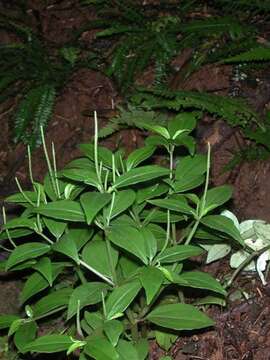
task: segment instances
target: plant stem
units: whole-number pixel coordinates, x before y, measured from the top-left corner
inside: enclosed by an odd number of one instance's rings
[[[51,240],[45,235],[41,232],[37,232],[37,234],[46,240],[49,244],[53,245],[55,243]]]
[[[78,300],[77,304],[76,319],[76,324],[77,332],[80,337],[83,337],[83,333],[81,328],[80,319],[80,300]]]
[[[87,282],[87,281],[82,271],[78,265],[75,270],[78,276],[78,277],[83,285],[84,284]]]
[[[111,249],[111,245],[110,241],[106,235],[105,238],[105,239],[107,250],[110,266],[112,276],[113,280],[113,282],[117,287],[117,277],[115,269],[113,262],[112,254]]]
[[[29,174],[30,179],[32,186],[34,182],[33,177],[32,167],[31,154],[31,150],[29,144],[27,147],[28,156],[28,160]]]
[[[210,152],[211,154],[210,148],[210,144],[208,143],[207,161],[207,165],[206,178],[204,190],[201,202],[199,203],[199,207],[197,207],[197,218],[193,227],[190,233],[189,234],[187,239],[185,243],[186,245],[189,244],[193,237],[198,227],[202,217],[205,215],[204,212],[205,205],[206,201],[206,197],[208,189],[209,184],[210,172]]]
[[[15,243],[12,239],[11,237],[8,229],[5,229],[8,239],[12,246],[15,248],[17,247]],[[6,224],[7,220],[6,217],[6,213],[4,205],[2,208],[3,223]]]
[[[35,207],[35,205],[25,193],[22,188],[17,177],[15,177],[15,181],[18,188],[20,192],[27,202],[34,207]]]
[[[128,319],[131,325],[130,329],[131,331],[131,335],[134,342],[137,342],[139,339],[139,335],[137,322],[134,318],[131,309],[127,309],[126,312]]]
[[[185,245],[188,245],[192,239],[199,225],[200,221],[200,219],[197,219],[191,231],[188,236],[187,240],[185,241]]]
[[[209,185],[210,173],[210,157],[211,151],[210,144],[208,141],[207,163],[207,165],[206,178],[204,190],[202,198],[202,201],[200,205],[198,217],[199,217],[200,220],[204,214],[204,210],[206,201],[206,197]]]
[[[47,165],[50,179],[54,192],[56,196],[57,198],[58,196],[57,188],[56,184],[53,170],[52,169],[51,163],[49,157],[46,145],[43,128],[41,125],[40,129],[41,133],[41,136],[43,148],[44,153]]]
[[[225,289],[231,286],[231,285],[240,272],[255,258],[258,257],[266,251],[270,249],[270,245],[268,245],[263,248],[259,250],[252,252],[239,266],[233,273],[230,279],[224,287]]]
[[[171,145],[169,149],[170,165],[170,180],[172,180],[173,176],[173,159],[174,149],[174,145]]]
[[[103,187],[101,179],[101,174],[99,166],[98,157],[98,126],[97,113],[98,112],[94,111],[94,158],[96,174],[100,185],[101,189],[103,189]]]
[[[51,146],[52,152],[53,164],[53,168],[55,183],[56,187],[57,195],[60,200],[61,197],[59,183],[57,175],[57,169],[56,160],[56,156],[55,149],[53,141]]]
[[[96,270],[86,263],[80,259],[79,264],[83,266],[89,270],[102,279],[109,284],[109,285],[114,286],[114,282],[112,281],[108,278]]]

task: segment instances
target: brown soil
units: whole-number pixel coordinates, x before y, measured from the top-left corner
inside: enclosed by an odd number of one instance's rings
[[[267,284],[264,288],[257,280],[241,278],[240,282],[235,284],[235,288],[240,287],[247,290],[250,296],[249,300],[231,302],[225,310],[215,307],[208,309],[209,314],[216,320],[216,327],[212,330],[188,336],[184,333],[169,352],[172,358],[178,360],[265,360],[270,359],[270,288]],[[68,161],[79,155],[77,145],[90,139],[93,134],[93,116],[83,116],[83,113],[92,113],[96,110],[103,126],[114,111],[111,110],[112,99],[116,104],[121,100],[112,82],[102,74],[85,68],[76,73],[58,98],[52,120],[45,135],[49,145],[52,140],[56,147],[58,168],[62,168]],[[233,131],[222,121],[205,116],[198,130],[199,149],[205,152],[205,144],[209,141],[212,146],[212,183],[216,185],[230,182],[234,187],[233,209],[241,219],[253,218],[264,219],[270,222],[270,161],[242,164],[230,172],[222,173],[223,166],[232,158],[232,154],[245,142],[240,131]],[[18,176],[23,186],[28,186],[28,174],[25,148],[21,145],[15,146],[12,141],[12,133],[10,125],[10,115],[14,105],[10,102],[0,106],[1,131],[0,146],[0,199],[16,191],[13,177]],[[77,1],[63,1],[61,6],[42,6],[41,10],[43,30],[49,40],[60,43],[68,38],[71,30],[79,28],[81,24],[95,16],[91,14],[82,13],[76,5],[72,12],[68,8]],[[180,83],[178,78],[172,79],[171,85],[175,88],[194,89],[220,94],[227,94],[230,86],[229,78],[231,73],[231,67],[208,67],[203,68],[192,76],[188,83]],[[263,113],[269,104],[270,77],[260,73],[260,84],[254,88],[243,83],[242,88],[243,95],[253,104],[258,111]],[[13,281],[6,282],[0,277],[0,313],[11,313],[18,310],[17,298],[20,285]],[[112,147],[120,141],[129,150],[141,144],[140,133],[133,131],[126,131],[108,141],[108,146]],[[38,148],[33,155],[33,171],[36,179],[41,180],[47,172],[42,150]],[[158,360],[164,353],[156,344],[152,344],[151,360]],[[152,78],[152,72],[150,68],[137,82],[141,84],[149,84]],[[91,43],[95,34],[90,31],[82,34],[84,40]],[[177,58],[174,65],[180,68],[185,61]],[[0,41],[6,41],[7,33],[0,33]],[[222,263],[216,274],[224,272]],[[33,1],[31,7],[37,7],[37,2]],[[215,273],[212,267],[209,271]]]

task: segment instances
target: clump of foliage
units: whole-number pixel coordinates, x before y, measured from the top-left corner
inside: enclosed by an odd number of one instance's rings
[[[207,156],[195,154],[195,142],[191,134],[199,117],[198,113],[180,113],[163,126],[141,120],[140,126],[152,132],[152,136],[146,137],[145,145],[126,156],[119,150],[114,153],[98,144],[97,120],[95,116],[95,142],[80,145],[84,157],[73,160],[61,171],[57,171],[55,157],[51,164],[43,136],[43,144],[49,171],[42,185],[32,179],[33,191],[21,191],[9,197],[6,201],[20,205],[25,209],[20,216],[4,223],[0,239],[5,240],[10,252],[9,258],[1,263],[1,268],[7,271],[16,271],[26,279],[20,297],[26,316],[0,315],[0,329],[7,329],[19,353],[53,353],[65,351],[69,354],[73,352],[82,359],[111,360],[132,358],[139,360],[146,359],[149,350],[148,340],[154,338],[167,351],[181,330],[193,330],[213,326],[214,322],[191,302],[185,302],[185,288],[193,288],[196,299],[196,289],[200,289],[199,304],[223,303],[226,292],[219,282],[208,274],[197,270],[189,259],[203,254],[204,249],[191,243],[194,239],[210,239],[218,235],[240,248],[244,245],[241,235],[230,218],[213,213],[231,198],[231,187],[223,186],[209,189],[210,150]],[[168,168],[154,164],[150,159],[157,148],[163,148],[169,156]],[[57,327],[48,334],[36,336],[44,320],[57,317]]]
[[[134,78],[140,74],[151,64],[155,69],[155,86],[167,83],[168,77],[174,70],[171,64],[172,59],[186,49],[192,49],[192,53],[187,61],[182,77],[184,79],[204,64],[223,59],[222,47],[229,43],[231,48],[226,47],[226,56],[237,49],[243,49],[243,40],[249,37],[249,44],[255,44],[255,29],[242,23],[230,16],[214,16],[193,18],[189,16],[192,11],[203,12],[204,3],[200,2],[187,2],[170,5],[161,2],[157,7],[146,6],[140,2],[118,0],[118,1],[105,0],[101,1],[83,0],[82,4],[96,6],[100,19],[94,22],[90,26],[104,29],[97,33],[97,39],[107,37],[115,41],[113,48],[108,54],[108,60],[110,64],[106,71],[107,74],[115,79],[122,90],[134,85]]]
[[[0,19],[0,28],[5,30],[16,39],[0,46],[0,89],[1,91],[0,102],[4,102],[11,97],[17,97],[17,105],[14,114],[14,138],[16,142],[23,142],[30,145],[33,148],[40,144],[40,125],[45,128],[51,117],[57,94],[61,91],[72,74],[81,66],[86,66],[85,61],[79,59],[80,48],[70,43],[66,45],[64,44],[57,49],[45,39],[39,31],[28,26],[16,19],[9,19],[2,16]],[[28,18],[24,12],[21,19]],[[91,61],[89,61],[87,66],[91,66]]]
[[[266,140],[265,128],[261,124],[256,112],[243,100],[210,94],[188,91],[152,90],[148,89],[138,88],[136,94],[131,97],[130,102],[126,109],[120,108],[119,114],[113,118],[109,120],[108,124],[100,131],[100,137],[105,137],[110,135],[124,127],[136,126],[140,128],[141,118],[146,122],[159,124],[164,122],[169,117],[164,114],[176,113],[182,110],[198,110],[226,120],[232,126],[237,126],[248,131],[254,124],[261,129],[258,135],[258,142],[260,136],[261,142]]]
[[[112,76],[124,94],[127,88],[134,88],[135,80],[149,65],[154,67],[154,82],[151,90],[152,94],[145,99],[145,104],[151,108],[178,110],[182,108],[197,108],[202,109],[215,116],[221,117],[233,127],[241,127],[246,138],[255,142],[254,146],[241,149],[226,168],[230,168],[244,160],[263,158],[270,156],[267,147],[256,139],[268,136],[267,126],[251,107],[234,92],[238,99],[205,93],[190,91],[180,91],[174,92],[170,87],[173,83],[172,79],[177,76],[180,86],[195,71],[206,64],[231,64],[236,67],[240,64],[253,66],[262,62],[267,63],[270,59],[270,54],[267,42],[263,45],[258,43],[257,37],[260,33],[257,18],[267,20],[267,12],[269,5],[259,1],[253,2],[238,0],[233,5],[225,0],[206,2],[197,1],[193,2],[185,1],[179,5],[174,3],[144,4],[140,1],[135,2],[102,0],[100,1],[84,0],[82,4],[96,7],[100,19],[90,25],[102,29],[96,34],[97,40],[110,37],[113,46],[104,57],[109,64],[105,71],[107,75]],[[192,51],[180,69],[174,69],[171,61],[188,49]],[[102,134],[109,134],[118,129],[118,122],[124,122],[122,117],[113,120]],[[205,14],[205,5],[207,9],[207,18]],[[258,124],[254,127],[254,120]]]

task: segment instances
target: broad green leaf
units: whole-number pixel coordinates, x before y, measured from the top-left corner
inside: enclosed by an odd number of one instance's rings
[[[74,260],[78,265],[80,261],[78,251],[75,243],[72,238],[67,236],[68,235],[63,235],[58,242],[56,242],[53,246],[53,250],[57,252],[59,252],[69,257]]]
[[[119,360],[119,356],[116,350],[113,346],[107,339],[99,337],[91,337],[87,342],[84,348],[84,352],[92,358],[96,360]]]
[[[70,336],[64,335],[54,334],[50,334],[52,335],[45,335],[38,338],[32,342],[28,343],[24,348],[25,353],[26,352],[30,351],[32,352],[43,353],[52,353],[64,351],[67,351],[68,349],[74,342]]]
[[[58,290],[54,291],[43,297],[37,302],[32,306],[31,306],[33,311],[34,317],[39,317],[56,310],[61,310],[67,307],[69,300],[70,297],[73,290],[72,288],[65,288]]]
[[[154,267],[150,266],[143,268],[141,273],[140,276],[140,280],[142,285],[145,290],[147,302],[147,305],[149,305],[155,296],[158,292],[164,280],[164,276],[162,272],[158,269]]]
[[[205,228],[199,227],[194,236],[196,239],[200,239],[210,241],[213,243],[216,242],[224,242],[225,239],[227,239],[227,236],[223,233],[213,230],[209,228]]]
[[[96,216],[99,212],[101,210],[110,202],[111,198],[111,194],[106,193],[92,192],[88,192],[81,195],[80,200],[83,209],[85,213],[87,224],[90,225],[95,218]]]
[[[196,126],[197,120],[198,118],[201,114],[197,112],[182,112],[176,116],[171,120],[168,123],[168,128],[170,135],[171,138],[176,138],[177,134],[181,134],[184,129],[187,133],[188,133],[192,131]]]
[[[11,203],[15,203],[29,205],[28,199],[33,202],[32,203],[36,204],[38,200],[38,194],[34,191],[24,191],[24,196],[23,194],[19,192],[20,193],[13,194],[5,198],[5,202]]]
[[[12,271],[18,271],[31,268],[39,261],[33,259],[32,260],[24,261],[23,263],[19,263],[19,264],[13,267],[12,266]],[[5,271],[5,267],[4,266],[3,271]],[[6,265],[6,260],[5,263]]]
[[[149,222],[159,223],[163,223],[167,224],[168,219],[167,212],[166,210],[160,210],[154,209],[154,211],[152,210],[146,210],[141,213],[141,218],[144,219],[144,223],[147,224],[151,223]],[[171,212],[170,215],[170,222],[173,223],[181,221],[185,219],[186,218],[182,215],[181,215]]]
[[[209,215],[207,216],[202,218],[201,221],[202,224],[212,229],[220,231],[225,233],[234,239],[243,246],[244,246],[244,242],[241,236],[239,231],[235,226],[232,220],[226,217],[227,216],[217,215]]]
[[[185,192],[193,189],[198,187],[199,186],[204,183],[205,179],[204,175],[200,175],[198,176],[190,177],[186,177],[180,180],[175,181],[172,185],[172,186],[176,193]]]
[[[133,168],[137,167],[140,163],[147,159],[154,153],[155,149],[155,147],[151,146],[144,146],[144,147],[137,149],[130,154],[127,159],[126,162],[127,171],[129,171]]]
[[[181,261],[190,257],[195,256],[201,255],[204,251],[204,250],[196,246],[190,245],[176,245],[174,246],[166,249],[161,253],[157,256],[156,261],[161,263],[165,263],[176,262]]]
[[[188,272],[184,272],[177,277],[177,284],[178,282],[181,286],[181,280],[184,280],[183,286],[191,287],[195,288],[206,289],[224,295],[226,295],[226,291],[217,280],[216,280],[210,275],[204,272],[196,271],[190,271]]]
[[[149,351],[149,344],[147,340],[145,339],[141,339],[135,344],[134,345],[138,353],[139,359],[142,360],[146,359],[147,356]]]
[[[112,167],[112,157],[113,153],[107,148],[106,147],[98,146],[98,159],[100,163],[101,161],[103,165],[110,168]],[[93,162],[95,157],[94,154],[94,146],[91,142],[87,144],[80,144],[80,150],[88,157],[89,157]],[[121,157],[123,152],[119,151],[114,154],[115,159],[115,163],[117,170],[120,166],[120,155]]]
[[[14,266],[15,265],[24,261],[34,258],[36,258],[50,251],[51,248],[50,245],[45,244],[36,242],[30,242],[32,243],[27,243],[17,246],[12,252],[7,261],[6,266],[6,270],[8,270]]]
[[[155,333],[155,337],[158,344],[161,348],[167,351],[169,350],[176,340],[178,336],[170,332],[166,332],[158,330],[156,330]]]
[[[176,180],[184,181],[188,181],[188,179],[193,178],[197,178],[195,177],[201,176],[206,172],[207,168],[207,158],[205,155],[197,154],[193,156],[187,156],[179,159],[178,163],[177,164],[175,174]]]
[[[31,297],[35,295],[41,291],[47,288],[49,285],[48,281],[38,272],[36,272],[29,276],[25,283],[22,291],[20,294],[20,299],[21,303],[23,303],[29,299]],[[56,278],[61,272],[64,266],[60,264],[53,264],[53,271],[52,276],[53,282]]]
[[[84,262],[102,274],[110,278],[112,278],[111,268],[110,263],[110,258],[109,260],[106,244],[104,241],[100,241],[92,241],[87,244],[84,248],[82,252],[82,258]],[[116,267],[118,260],[118,251],[111,247],[111,257],[114,268]]]
[[[49,173],[47,173],[44,178],[44,189],[48,197],[53,201],[57,200],[57,195],[55,193],[54,189],[52,185],[51,179],[49,175]]]
[[[100,312],[91,312],[85,311],[84,316],[85,319],[88,325],[94,330],[95,330],[99,328],[103,327],[103,322],[104,324],[103,317]]]
[[[195,213],[195,210],[191,207],[188,204],[184,196],[180,195],[179,194],[178,198],[159,199],[151,200],[147,201],[153,205],[170,210],[183,213],[185,214],[192,215]]]
[[[148,136],[145,141],[145,144],[148,146],[163,146],[168,149],[169,147],[170,141],[163,137],[163,136],[158,135],[154,135],[152,136]]]
[[[80,303],[79,310],[86,306],[96,304],[102,301],[102,292],[105,296],[108,288],[107,284],[99,282],[90,282],[81,285],[74,289],[71,295],[69,301],[68,308],[67,321],[76,314],[78,307],[78,300]]]
[[[73,200],[77,199],[80,194],[84,191],[87,185],[79,183],[68,183],[65,187],[63,195],[65,199]],[[77,343],[73,346],[77,346],[78,343]]]
[[[113,185],[113,188],[119,188],[128,186],[155,179],[156,178],[164,176],[169,174],[169,169],[164,168],[157,165],[146,165],[148,166],[137,167],[139,168],[132,169],[128,172],[124,174],[119,176],[116,180]]]
[[[26,228],[17,228],[15,229],[11,229],[7,232],[9,232],[9,236],[13,239],[18,238],[24,238],[22,237],[27,236],[33,233],[33,230],[30,230]],[[0,235],[0,240],[4,240],[9,238],[6,231],[2,231]]]
[[[10,220],[5,224],[2,225],[3,230],[7,230],[21,228],[26,228],[30,229],[34,231],[38,231],[38,228],[36,223],[36,219],[31,219],[27,218],[20,216],[22,217],[15,218],[11,220]]]
[[[200,329],[206,327],[213,326],[215,322],[206,315],[197,309],[193,306],[188,304],[167,304],[165,305],[161,305],[155,308],[147,317],[149,321],[159,326],[166,328],[177,330],[189,330]]]
[[[85,225],[87,224],[73,224],[76,226],[69,228],[67,235],[66,233],[66,235],[67,237],[72,239],[75,243],[78,251],[90,240],[93,234],[93,229],[88,226]]]
[[[117,345],[120,335],[123,333],[124,329],[124,327],[121,321],[117,320],[110,320],[104,322],[104,331],[108,339],[114,347]]]
[[[84,169],[95,170],[95,167],[94,162],[92,162],[89,158],[85,157],[80,157],[82,158],[79,158],[72,160],[67,164],[66,163],[65,169],[73,169],[77,168],[78,170],[80,169]]]
[[[170,137],[170,135],[168,131],[165,127],[158,125],[155,123],[149,121],[149,122],[142,120],[137,120],[139,127],[149,130],[160,135],[166,139],[169,139]]]
[[[191,156],[194,156],[196,147],[196,143],[194,138],[191,136],[185,134],[185,133],[183,134],[182,134],[175,139],[174,142],[176,145],[177,146],[185,146],[189,152]]]
[[[148,257],[150,262],[152,261],[155,256],[157,252],[157,241],[153,233],[150,229],[149,227],[143,227],[139,230],[142,235],[144,239],[145,248],[146,252],[146,256]]]
[[[43,220],[46,226],[52,235],[58,240],[63,234],[67,226],[67,223],[59,220],[43,217]]]
[[[9,328],[13,321],[14,322],[15,320],[19,320],[20,318],[19,316],[10,314],[4,314],[2,315],[1,313],[0,318],[0,329],[2,329]]]
[[[126,279],[132,276],[140,267],[139,263],[138,263],[132,259],[124,255],[123,255],[120,257],[119,264],[121,271],[122,276],[123,274],[124,279]]]
[[[113,224],[115,224],[123,226],[129,226],[136,227],[137,225],[136,221],[135,221],[131,218],[132,217],[126,214],[122,214],[122,215],[118,217],[118,218],[113,221]]]
[[[7,335],[9,336],[7,337],[11,337],[14,333],[15,335],[15,333],[20,327],[21,326],[25,323],[25,319],[21,318],[20,319],[14,320],[11,324]]]
[[[107,320],[110,320],[115,318],[121,316],[126,309],[134,299],[140,290],[141,288],[140,282],[136,280],[132,281],[129,282],[129,283],[122,285],[117,288],[115,288],[109,296],[108,296],[105,304],[107,313],[106,316]]]
[[[63,221],[67,221],[84,222],[85,220],[85,216],[80,204],[77,202],[70,200],[58,200],[60,201],[51,202],[47,204],[41,205],[39,207],[32,209],[32,211],[48,217],[58,219]]]
[[[80,169],[79,172],[77,168],[73,169],[69,168],[71,169],[66,169],[62,170],[60,174],[65,177],[71,180],[75,181],[82,182],[85,184],[90,185],[94,187],[99,188],[100,184],[96,174],[95,172],[89,169]]]
[[[38,262],[32,266],[33,268],[34,269],[38,271],[48,282],[51,287],[52,285],[53,278],[52,273],[52,266],[50,258],[46,257],[42,257]]]
[[[119,360],[141,360],[141,358],[139,358],[138,353],[134,345],[129,341],[123,340],[119,340],[119,342],[116,348],[117,351],[119,355]]]
[[[206,196],[205,205],[203,211],[203,215],[207,214],[209,212],[217,207],[218,207],[222,205],[230,199],[232,195],[232,187],[228,185],[225,185],[214,188],[213,188],[207,191]]]
[[[110,229],[108,233],[108,237],[111,242],[119,247],[124,249],[130,253],[136,256],[143,261],[146,265],[148,262],[145,245],[145,241],[143,235],[135,227],[118,225],[114,224]]]
[[[163,247],[166,240],[166,235],[167,237],[166,231],[164,228],[156,224],[151,223],[147,225],[147,229],[149,229],[153,234],[157,241],[157,249],[160,251]]]
[[[127,190],[123,190],[116,193],[112,210],[110,213],[111,208],[111,204],[108,205],[104,212],[104,215],[106,219],[110,214],[110,219],[112,219],[120,214],[130,207],[134,202],[136,197],[136,193],[132,190],[131,189]]]
[[[165,183],[160,183],[162,184],[157,184],[142,188],[137,191],[137,198],[136,200],[138,204],[140,204],[145,201],[162,195],[163,194],[167,193],[167,192],[169,188]]]
[[[227,217],[231,219],[236,227],[240,230],[241,235],[243,235],[241,229],[239,227],[240,225],[238,220],[236,216],[231,211],[227,210],[223,210],[220,215],[226,216]]]
[[[14,341],[15,345],[20,352],[24,353],[24,350],[25,346],[34,340],[38,329],[36,322],[32,321],[28,322],[26,322],[19,327],[14,336]]]

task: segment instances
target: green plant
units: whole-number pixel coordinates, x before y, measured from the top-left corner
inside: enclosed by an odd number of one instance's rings
[[[190,303],[184,303],[185,288],[200,289],[210,293],[209,297],[200,299],[200,304],[211,302],[220,303],[226,294],[220,283],[208,274],[200,271],[187,271],[185,267],[189,258],[203,253],[202,248],[190,244],[193,238],[203,238],[217,234],[241,247],[243,243],[239,232],[231,220],[221,215],[214,215],[213,211],[224,204],[231,197],[231,188],[227,186],[208,189],[209,180],[210,150],[207,156],[195,154],[194,140],[190,134],[196,125],[198,113],[181,113],[164,126],[141,122],[141,126],[155,133],[146,139],[146,145],[125,157],[121,151],[112,152],[98,145],[97,119],[95,115],[95,142],[81,145],[84,156],[72,161],[61,171],[57,170],[53,146],[53,160],[51,164],[43,136],[43,145],[49,171],[43,184],[35,182],[30,171],[34,191],[23,191],[18,183],[20,192],[7,198],[8,202],[17,203],[24,207],[21,216],[5,223],[0,238],[10,244],[10,257],[1,265],[8,271],[16,271],[23,274],[26,279],[19,301],[25,306],[25,316],[0,315],[0,329],[9,328],[8,333],[20,353],[41,352],[54,353],[64,350],[69,354],[75,351],[82,359],[93,358],[98,360],[134,358],[140,360],[145,359],[149,351],[147,340],[154,337],[167,350],[175,340],[179,330],[192,330],[212,326],[214,322]],[[157,147],[165,148],[169,156],[169,167],[162,167],[148,162]],[[46,335],[37,337],[37,331],[45,319],[57,316],[57,326]],[[179,147],[182,151],[186,148],[191,155],[180,156],[174,169],[175,156]],[[204,183],[203,191],[193,191]]]
[[[92,60],[83,61],[80,57],[80,50],[77,43],[75,47],[72,42],[60,45],[56,50],[54,44],[50,44],[43,35],[36,30],[24,24],[28,14],[22,13],[22,22],[10,18],[0,17],[0,28],[8,31],[16,39],[0,46],[0,103],[15,95],[17,102],[16,108],[13,114],[14,124],[14,140],[18,142],[22,141],[28,144],[33,148],[40,144],[40,125],[45,128],[52,115],[57,94],[61,91],[70,77],[79,67],[86,66],[91,67],[93,64]]]
[[[231,126],[240,127],[246,131],[256,124],[258,129],[257,141],[266,144],[267,134],[256,113],[244,100],[204,93],[185,91],[154,90],[138,88],[136,93],[131,97],[126,109],[120,107],[118,115],[110,120],[100,132],[100,137],[106,137],[110,135],[124,127],[140,127],[141,119],[150,123],[162,124],[168,120],[169,116],[182,110],[192,110],[196,109],[201,111],[223,119],[228,122]]]
[[[220,213],[233,221],[235,226],[237,227],[246,246],[245,248],[237,251],[228,243],[224,243],[220,237],[218,243],[213,243],[213,241],[204,241],[200,245],[208,252],[206,262],[208,264],[221,259],[230,254],[230,266],[236,270],[227,283],[227,286],[230,286],[235,278],[241,271],[245,272],[248,271],[257,272],[264,286],[266,284],[265,277],[263,273],[266,269],[267,262],[270,260],[270,232],[269,234],[270,226],[265,221],[259,220],[246,220],[240,223],[236,217],[232,212],[226,210]]]
[[[243,42],[248,36],[250,43],[255,44],[255,28],[242,23],[230,16],[217,16],[213,15],[207,18],[201,17],[193,19],[189,14],[195,11],[203,13],[204,2],[185,1],[179,5],[160,2],[156,7],[148,7],[140,2],[117,0],[118,1],[106,0],[99,1],[85,0],[81,4],[94,6],[100,18],[92,23],[88,27],[95,27],[102,30],[97,33],[97,39],[108,37],[112,39],[112,47],[105,56],[106,61],[110,63],[105,72],[114,78],[122,90],[134,86],[134,80],[139,75],[151,64],[154,68],[154,85],[159,86],[168,83],[169,75],[175,72],[184,80],[203,65],[213,61],[213,54],[216,61],[224,58],[224,54],[220,50],[229,43],[231,47],[226,47],[226,57],[235,48],[243,50]],[[183,70],[174,70],[171,61],[185,49],[192,49],[192,54],[187,60]],[[221,57],[216,56],[220,53]]]

